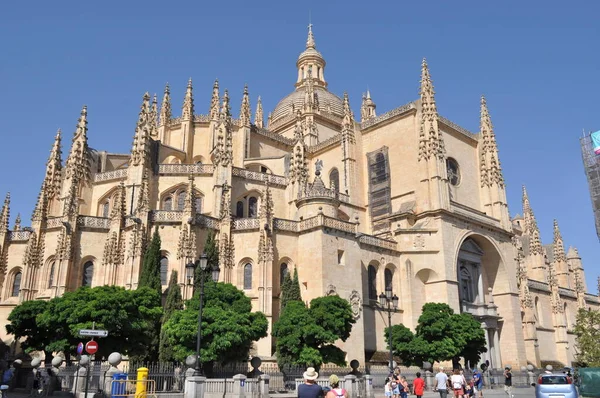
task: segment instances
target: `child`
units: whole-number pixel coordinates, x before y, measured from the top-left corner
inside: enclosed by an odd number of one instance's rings
[[[416,374],[416,378],[413,382],[413,394],[417,396],[417,398],[422,398],[424,391],[425,381],[421,378],[421,374],[422,373],[418,372]]]
[[[391,385],[392,381],[391,377],[387,377],[385,383],[384,387],[385,397],[387,398],[391,398],[392,396],[392,387]]]
[[[403,398],[407,398],[408,393],[410,390],[409,391],[409,386],[405,376],[401,376],[399,390],[400,388],[400,397]]]

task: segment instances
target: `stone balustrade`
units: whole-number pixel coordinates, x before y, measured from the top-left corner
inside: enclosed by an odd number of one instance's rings
[[[359,235],[359,243],[363,244],[377,247],[389,250],[397,250],[397,242],[377,237],[370,235]]]
[[[24,241],[28,241],[31,235],[31,231],[25,230],[22,230],[18,231],[9,231],[8,234],[8,240],[12,242]]]
[[[233,221],[233,223],[232,228],[239,231],[240,230],[252,230],[259,229],[260,227],[260,220],[257,218],[238,218]]]
[[[245,169],[241,168],[233,167],[232,174],[234,176],[256,181],[267,182],[271,185],[276,185],[284,187],[288,185],[286,177],[272,174],[252,171]]]
[[[93,180],[95,183],[108,181],[126,179],[128,174],[128,169],[124,168],[125,169],[120,169],[109,171],[99,173],[95,173]]]
[[[189,174],[198,175],[212,175],[214,171],[214,165],[210,164],[159,164],[158,169],[159,175],[191,175]]]
[[[99,217],[87,216],[77,216],[77,226],[81,228],[94,229],[108,230],[110,227],[110,218]]]

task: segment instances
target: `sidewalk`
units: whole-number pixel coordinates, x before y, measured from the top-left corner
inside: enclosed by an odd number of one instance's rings
[[[535,397],[535,389],[532,387],[525,387],[523,388],[513,388],[513,394],[515,398]],[[507,394],[506,394],[502,388],[498,388],[494,389],[484,389],[483,394],[484,398],[508,398]],[[426,391],[422,398],[440,398],[439,394],[430,391]],[[383,392],[375,391],[375,398],[385,398]],[[417,398],[413,395],[409,395],[408,398]],[[450,393],[447,398],[454,398]]]

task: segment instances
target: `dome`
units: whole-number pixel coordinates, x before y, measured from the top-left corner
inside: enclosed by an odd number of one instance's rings
[[[293,92],[282,99],[277,105],[271,115],[271,122],[274,123],[279,119],[292,113],[292,103],[295,110],[302,109],[304,103],[305,93],[305,89],[298,89]],[[318,99],[318,107],[320,112],[329,113],[342,118],[344,114],[343,109],[343,99],[321,87],[315,86],[314,91]]]

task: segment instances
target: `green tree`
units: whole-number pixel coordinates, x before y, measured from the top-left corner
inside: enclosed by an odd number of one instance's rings
[[[8,317],[9,322],[6,326],[7,333],[14,335],[15,340],[25,338],[21,342],[21,347],[25,352],[38,351],[44,351],[47,358],[51,358],[52,352],[48,350],[48,346],[57,336],[57,331],[43,327],[37,322],[37,317],[47,309],[48,301],[30,300],[18,305],[11,312]]]
[[[294,269],[293,280],[288,273],[285,274],[283,283],[281,287],[281,310],[282,312],[289,301],[302,301],[300,286],[299,282],[297,269]]]
[[[576,337],[577,362],[586,367],[600,367],[600,344],[597,343],[600,341],[600,310],[580,309],[577,314],[574,330]]]
[[[178,274],[176,270],[172,271],[167,291],[167,295],[162,318],[161,323],[160,343],[159,350],[159,360],[166,362],[174,360],[173,354],[173,350],[167,338],[166,332],[164,325],[171,317],[173,313],[183,309],[183,301],[180,287],[177,280],[178,278]]]
[[[207,269],[214,267],[219,265],[219,254],[217,242],[215,239],[215,233],[213,230],[209,230],[205,243],[204,248],[204,253],[207,257]],[[212,280],[211,273],[209,272],[203,272],[199,266],[196,266],[194,277],[194,292],[199,291],[200,287],[200,281],[202,277],[206,283]]]
[[[143,264],[139,279],[138,288],[147,287],[156,290],[159,294],[159,296],[162,295],[161,268],[161,240],[157,227],[153,234],[151,242],[144,256]]]
[[[208,280],[205,285],[205,301],[203,309],[202,325],[202,341],[200,358],[207,376],[211,376],[213,364],[217,362],[222,363],[227,363],[247,360],[253,342],[267,335],[268,323],[265,315],[259,312],[252,312],[251,301],[246,295],[231,284],[217,283]],[[183,360],[189,355],[195,355],[198,328],[199,292],[197,292],[192,299],[186,302],[186,309],[174,312],[164,326],[166,337],[173,350],[173,355],[176,360]]]
[[[280,303],[281,310],[282,312],[286,305],[289,300],[290,285],[292,284],[292,280],[290,276],[289,272],[285,273],[282,284],[281,283]]]
[[[409,366],[413,365],[420,366],[426,361],[430,363],[449,360],[453,360],[453,366],[457,367],[461,357],[473,364],[479,361],[482,353],[487,351],[484,331],[478,321],[470,314],[456,314],[447,304],[439,303],[426,303],[422,309],[422,313],[418,321],[418,325],[414,334],[402,324],[392,326],[392,345],[394,354],[402,360],[403,364]],[[389,328],[385,329],[385,338],[389,346]]]
[[[323,363],[334,363],[341,366],[345,365],[345,352],[334,345],[337,340],[346,341],[350,334],[352,327],[355,322],[350,305],[347,301],[338,296],[318,297],[312,300],[308,309],[302,301],[294,300],[288,301],[278,321],[274,324],[272,336],[277,339],[276,344],[277,357],[279,366],[292,365],[312,366],[318,369]]]

